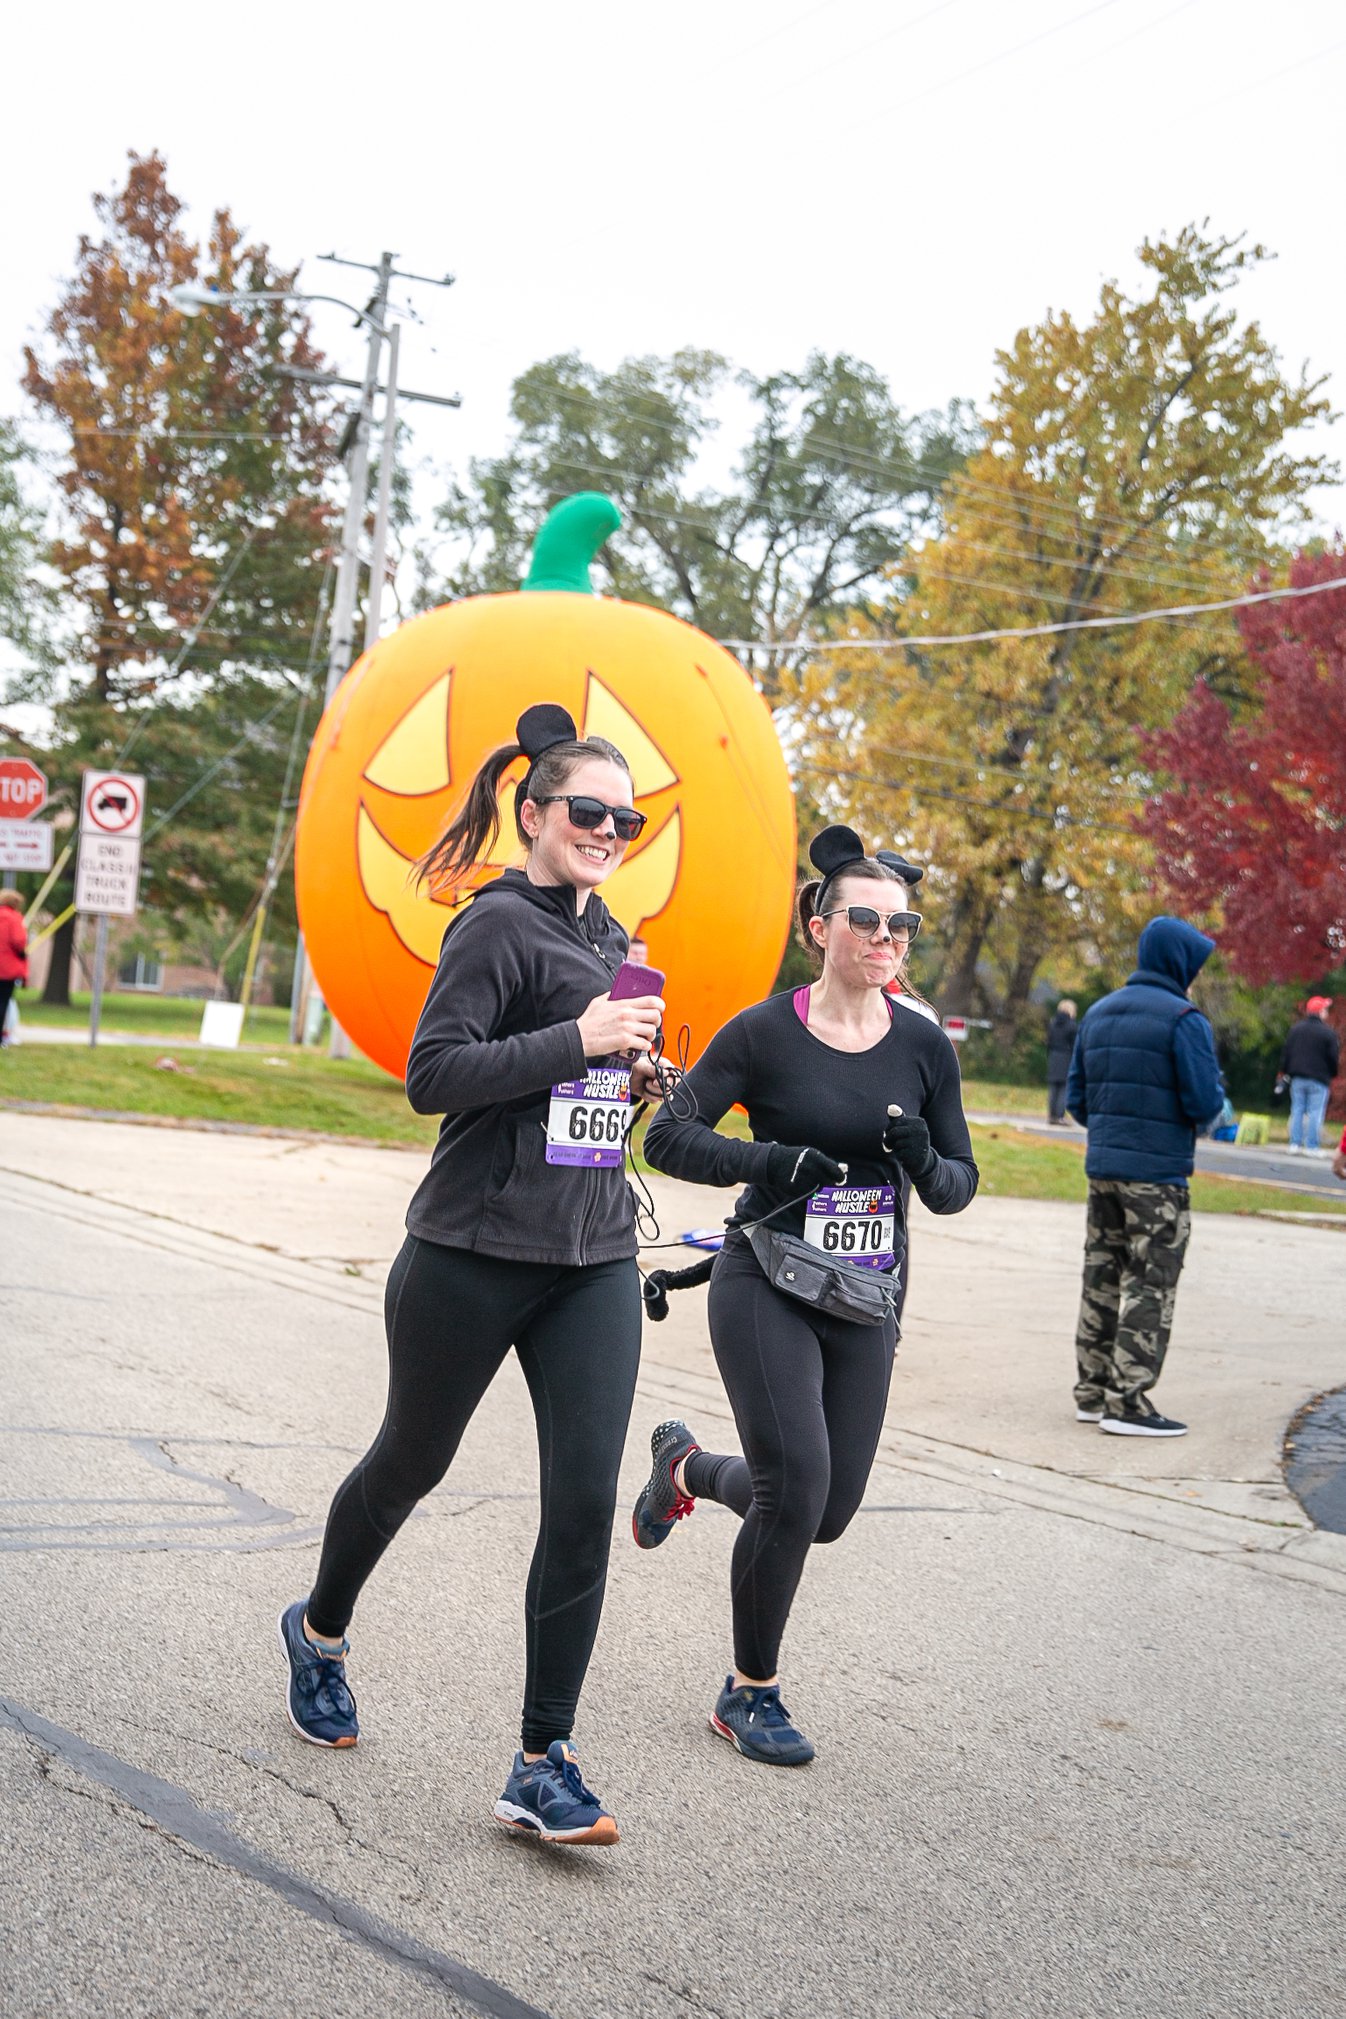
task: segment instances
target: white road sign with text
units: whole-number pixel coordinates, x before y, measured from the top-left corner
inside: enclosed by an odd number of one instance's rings
[[[139,840],[86,832],[81,837],[75,889],[75,907],[79,912],[132,916],[137,911],[141,844]]]
[[[6,820],[0,822],[0,871],[49,871],[52,863],[52,827],[45,823],[29,823]]]

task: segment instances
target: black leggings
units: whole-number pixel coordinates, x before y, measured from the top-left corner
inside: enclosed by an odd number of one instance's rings
[[[709,1293],[709,1318],[714,1353],[731,1403],[746,1458],[699,1453],[685,1467],[689,1491],[721,1502],[744,1518],[733,1551],[731,1580],[735,1663],[740,1673],[761,1681],[776,1674],[780,1642],[810,1545],[835,1540],[845,1531],[863,1499],[884,1418],[896,1341],[896,1325],[865,1326],[827,1316],[771,1288],[748,1248],[732,1239],[716,1262]]]
[[[390,1366],[388,1409],[374,1444],[335,1493],[328,1521],[318,1575],[307,1610],[311,1626],[326,1637],[344,1634],[364,1581],[418,1501],[443,1479],[472,1415],[513,1344],[533,1399],[540,1455],[541,1521],[526,1588],[527,1667],[521,1740],[526,1751],[543,1753],[556,1738],[568,1738],[600,1619],[620,1464],[639,1362],[641,1301],[635,1260],[574,1268],[505,1260],[408,1237],[390,1273],[385,1300]]]

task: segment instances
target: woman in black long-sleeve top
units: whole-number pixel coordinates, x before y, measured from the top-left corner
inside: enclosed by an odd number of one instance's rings
[[[901,879],[847,828],[830,828],[816,839],[809,854],[824,875],[799,893],[799,931],[823,967],[819,983],[748,1008],[720,1031],[687,1077],[696,1119],[660,1112],[648,1130],[644,1152],[655,1169],[701,1184],[745,1184],[711,1277],[709,1316],[713,1346],[746,1456],[707,1454],[682,1422],[659,1425],[652,1437],[654,1469],[632,1517],[637,1544],[650,1549],[664,1540],[698,1495],[718,1500],[741,1516],[731,1577],[735,1665],[709,1721],[746,1756],[777,1764],[803,1764],[814,1752],[779,1702],[778,1647],[810,1545],[840,1537],[862,1501],[883,1421],[898,1328],[892,1317],[873,1325],[839,1318],[773,1288],[742,1230],[760,1221],[874,1268],[900,1268],[904,1242],[902,1187],[904,1174],[928,1209],[946,1215],[966,1208],[977,1186],[954,1048],[941,1029],[922,1018],[895,1015],[883,989],[902,972],[918,923]],[[715,1126],[736,1102],[747,1108],[752,1142],[719,1135]]]

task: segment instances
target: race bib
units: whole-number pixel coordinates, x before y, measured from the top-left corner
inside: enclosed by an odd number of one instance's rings
[[[891,1186],[872,1187],[834,1187],[818,1189],[807,1201],[804,1231],[804,1241],[830,1255],[870,1268],[890,1269],[895,1255],[896,1190]]]
[[[630,1069],[604,1067],[591,1070],[585,1079],[553,1085],[546,1127],[545,1160],[548,1164],[614,1168],[622,1164],[626,1127],[630,1109]]]

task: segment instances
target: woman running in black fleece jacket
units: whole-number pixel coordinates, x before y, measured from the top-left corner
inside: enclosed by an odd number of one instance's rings
[[[495,751],[478,774],[464,808],[422,867],[435,885],[463,886],[498,835],[497,789],[510,764],[527,755],[531,765],[515,796],[516,829],[529,852],[525,870],[507,870],[451,922],[408,1060],[407,1095],[416,1112],[445,1116],[429,1171],[410,1204],[407,1239],[390,1273],[385,1300],[390,1368],[387,1414],[372,1446],[334,1496],[313,1594],[282,1612],[279,1635],[291,1670],[286,1705],[296,1731],[317,1745],[348,1747],[358,1739],[355,1705],[344,1676],[345,1632],[363,1583],[416,1503],[442,1480],[470,1419],[512,1345],[534,1401],[541,1463],[541,1525],[526,1590],[527,1670],[520,1751],[494,1814],[505,1824],[555,1842],[615,1843],[617,1826],[582,1780],[571,1744],[572,1722],[600,1618],[617,1481],[639,1358],[641,1311],[633,1206],[621,1165],[629,1097],[658,1098],[651,1061],[622,1062],[651,1046],[663,1006],[660,997],[608,1000],[628,939],[596,894],[642,826],[624,758],[603,739],[580,740],[566,711],[543,703],[520,717],[517,743]]]
[[[652,1437],[654,1472],[636,1504],[632,1528],[642,1548],[660,1544],[698,1495],[717,1500],[741,1516],[731,1576],[735,1664],[709,1722],[747,1757],[775,1764],[803,1764],[815,1751],[779,1702],[778,1648],[809,1547],[841,1536],[861,1503],[882,1428],[897,1332],[894,1318],[867,1325],[827,1314],[771,1286],[742,1229],[761,1220],[836,1255],[861,1254],[869,1266],[902,1268],[904,1174],[928,1210],[947,1215],[966,1208],[977,1187],[954,1048],[941,1029],[919,1017],[896,1015],[883,989],[902,969],[919,922],[898,873],[865,853],[850,828],[830,828],[816,839],[809,854],[824,875],[799,893],[800,935],[823,964],[819,984],[751,1006],[720,1030],[684,1083],[696,1099],[695,1121],[661,1110],[646,1133],[645,1156],[656,1169],[700,1184],[746,1184],[710,1278],[709,1315],[713,1348],[734,1412],[745,1457],[705,1453],[681,1421],[659,1425]],[[719,1135],[714,1125],[737,1102],[748,1112],[752,1142]]]

